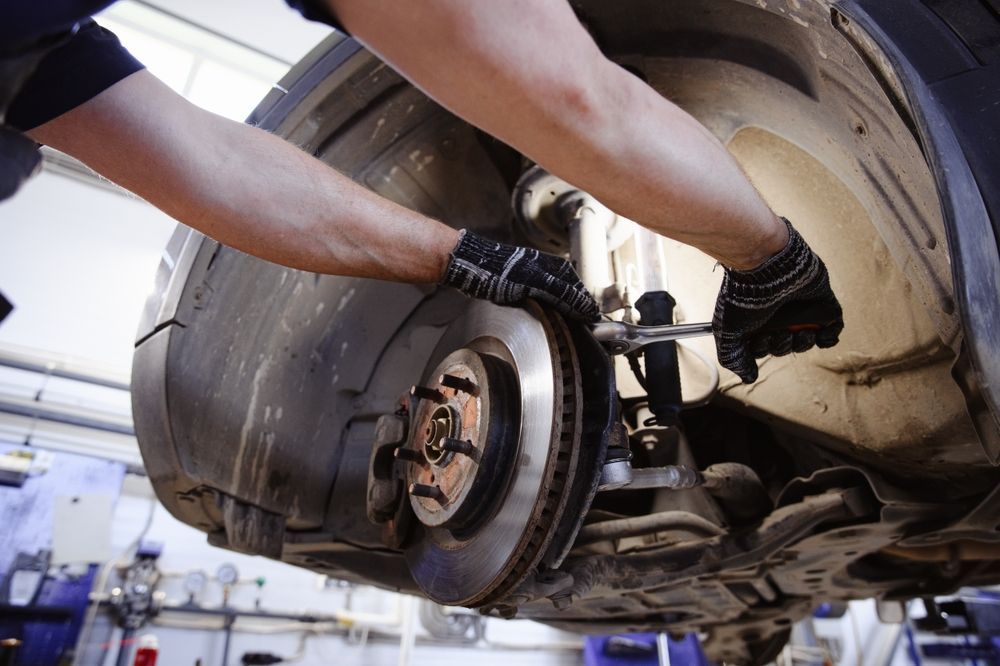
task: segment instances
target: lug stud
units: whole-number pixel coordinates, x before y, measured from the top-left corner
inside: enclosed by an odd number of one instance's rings
[[[562,593],[558,595],[554,595],[549,598],[556,610],[564,610],[570,607],[573,603],[573,599],[571,595]]]
[[[416,483],[411,483],[408,489],[409,494],[419,497],[422,497],[436,500],[442,506],[447,503],[448,499],[444,493],[439,487]]]
[[[395,449],[394,455],[396,459],[402,460],[407,462],[420,463],[425,463],[425,456],[419,452],[412,449],[400,447],[400,448]]]
[[[457,439],[448,437],[444,437],[439,440],[439,448],[443,450],[457,453],[465,455],[471,455],[474,450],[474,447],[471,441]]]
[[[445,396],[438,390],[426,387],[416,385],[411,387],[410,392],[411,395],[419,399],[426,400],[439,404],[444,403],[446,400]]]
[[[474,397],[478,397],[480,391],[479,386],[470,380],[458,376],[447,374],[443,374],[438,378],[438,383],[446,387],[469,394]]]

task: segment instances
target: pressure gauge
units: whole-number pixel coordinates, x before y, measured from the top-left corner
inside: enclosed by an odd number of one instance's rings
[[[206,572],[201,570],[193,570],[188,572],[185,576],[183,583],[184,590],[193,597],[201,593],[206,586],[208,580],[208,576]]]
[[[231,586],[236,584],[238,580],[238,570],[233,564],[227,563],[223,563],[219,568],[216,573],[217,580],[225,586]]]

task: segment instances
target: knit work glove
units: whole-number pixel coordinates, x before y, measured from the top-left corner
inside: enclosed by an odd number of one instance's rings
[[[36,143],[25,136],[6,127],[0,125],[0,201],[12,196],[26,180],[39,170],[41,163],[41,156]]]
[[[486,299],[501,305],[518,304],[529,298],[551,306],[560,312],[569,316],[590,321],[599,317],[599,309],[595,300],[585,287],[573,267],[564,259],[532,249],[504,244],[486,239],[468,230],[462,230],[459,242],[453,250],[441,284],[453,287],[474,298]]]
[[[784,249],[757,268],[746,271],[726,269],[716,305],[713,322],[718,358],[721,365],[738,375],[745,384],[753,383],[759,377],[756,359],[768,355],[781,356],[793,352],[803,352],[815,346],[826,348],[836,345],[844,325],[841,307],[831,289],[826,266],[788,221],[784,220],[789,232],[789,241]]]

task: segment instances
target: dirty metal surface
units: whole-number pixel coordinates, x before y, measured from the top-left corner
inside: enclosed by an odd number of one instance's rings
[[[561,517],[575,466],[574,450],[579,440],[580,411],[579,373],[565,324],[556,316],[548,316],[535,306],[526,310],[475,303],[469,308],[468,315],[456,321],[442,339],[438,349],[447,350],[466,348],[498,357],[516,368],[520,395],[520,426],[516,450],[503,464],[513,467],[512,477],[495,512],[488,519],[462,533],[425,525],[423,533],[406,551],[406,560],[416,581],[431,599],[451,605],[482,605],[514,588],[543,554],[551,538],[551,525]]]

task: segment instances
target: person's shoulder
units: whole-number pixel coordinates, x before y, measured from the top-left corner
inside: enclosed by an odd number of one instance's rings
[[[70,33],[77,24],[86,20],[112,4],[116,0],[3,0],[0,5],[0,52],[5,46],[16,45],[23,46],[47,41],[54,37]]]
[[[113,32],[101,26],[90,17],[80,22],[75,32],[45,56],[13,100],[7,112],[6,123],[22,131],[31,129],[47,122],[91,99],[130,74],[143,69],[143,65],[127,51]]]
[[[309,20],[326,24],[343,33],[349,34],[335,14],[329,7],[329,3],[318,0],[285,0],[286,4],[297,11],[305,18]]]

